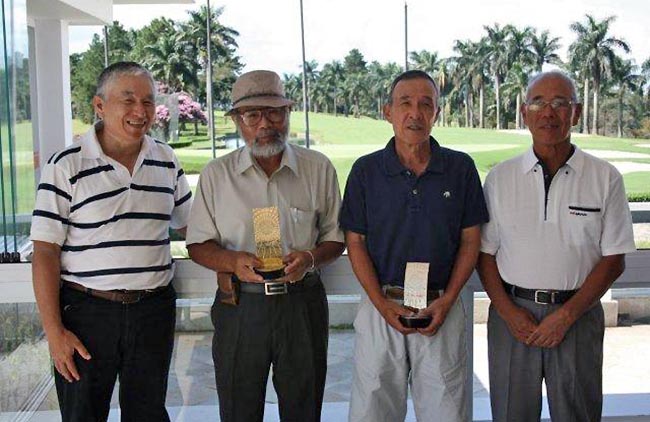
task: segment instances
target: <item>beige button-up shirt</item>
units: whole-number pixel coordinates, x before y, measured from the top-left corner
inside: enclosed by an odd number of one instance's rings
[[[293,251],[310,249],[325,241],[344,242],[344,236],[337,223],[341,201],[336,172],[329,159],[319,152],[287,144],[279,168],[269,178],[252,157],[248,147],[244,147],[210,162],[203,170],[200,176],[188,226],[186,241],[188,245],[213,240],[226,249],[256,253],[253,225],[253,209],[274,206],[279,209],[281,238],[283,254]]]

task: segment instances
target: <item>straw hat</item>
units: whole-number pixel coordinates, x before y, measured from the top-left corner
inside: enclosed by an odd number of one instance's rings
[[[230,115],[237,109],[241,107],[280,107],[293,105],[293,101],[286,98],[284,88],[281,79],[275,72],[264,70],[255,70],[241,75],[233,85],[231,97],[232,103],[232,107],[225,115]]]

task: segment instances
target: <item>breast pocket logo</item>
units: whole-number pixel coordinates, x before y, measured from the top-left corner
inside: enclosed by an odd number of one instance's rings
[[[447,199],[451,197],[451,195],[450,191],[444,191],[443,193],[443,197]]]

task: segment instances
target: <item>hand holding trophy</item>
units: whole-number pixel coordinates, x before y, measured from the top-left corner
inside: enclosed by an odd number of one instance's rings
[[[285,265],[282,259],[282,251],[280,233],[280,227],[279,212],[277,207],[253,208],[253,222],[257,256],[263,263],[262,267],[255,268],[255,272],[259,274],[266,280],[275,280],[284,276],[284,271]]]
[[[409,262],[406,265],[404,288],[404,306],[414,313],[410,316],[399,316],[399,320],[404,327],[411,328],[426,328],[430,323],[433,317],[426,315],[420,315],[420,312],[427,307],[427,290],[429,263]]]

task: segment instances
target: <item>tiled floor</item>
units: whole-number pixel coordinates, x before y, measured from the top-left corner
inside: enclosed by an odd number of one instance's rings
[[[650,325],[636,325],[631,327],[607,328],[605,338],[604,386],[605,400],[605,415],[626,416],[610,420],[625,421],[649,420],[629,417],[650,410]],[[190,333],[177,334],[174,356],[170,373],[168,398],[167,402],[172,420],[177,422],[218,419],[217,399],[214,384],[211,350],[211,332]],[[352,377],[354,335],[352,331],[330,331],[328,375],[322,421],[344,421],[346,417]],[[477,323],[474,327],[474,410],[475,420],[489,420],[489,401],[487,364],[486,325]],[[53,389],[37,413],[30,420],[35,422],[59,421],[56,403],[56,396]],[[277,398],[270,384],[267,390],[265,421],[277,421]],[[117,399],[114,394],[110,421],[118,421]],[[411,405],[408,420],[414,420]],[[0,422],[4,420],[0,414]]]

